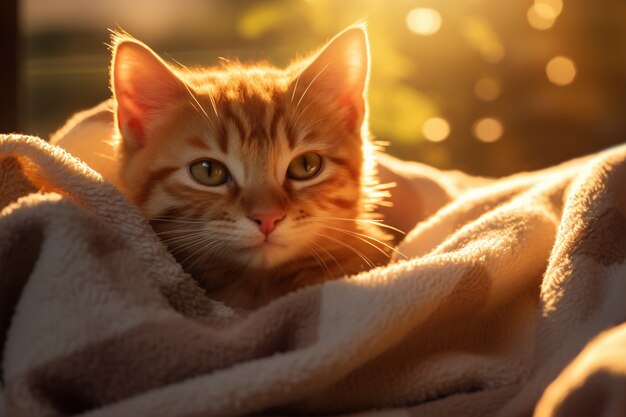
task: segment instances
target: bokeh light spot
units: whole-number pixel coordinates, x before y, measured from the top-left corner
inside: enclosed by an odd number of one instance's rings
[[[414,8],[407,14],[406,21],[407,26],[410,31],[416,34],[426,36],[432,35],[439,31],[442,23],[441,15],[437,10],[429,8]]]
[[[551,28],[562,11],[563,7],[562,0],[535,0],[534,4],[529,9],[527,15],[528,23],[534,28],[538,30],[545,30]]]
[[[434,117],[425,121],[422,127],[422,131],[425,138],[430,141],[435,142],[440,142],[444,140],[449,136],[450,132],[450,126],[448,122],[444,119],[439,117]]]
[[[546,30],[551,28],[554,24],[555,20],[551,18],[547,18],[543,17],[537,12],[537,8],[535,6],[531,6],[528,11],[527,16],[528,21],[531,26],[535,29],[540,30]]]
[[[568,85],[574,81],[577,72],[575,64],[571,59],[563,56],[556,56],[549,61],[546,67],[546,73],[549,81],[557,85],[562,86]]]
[[[555,10],[549,5],[544,3],[534,3],[533,8],[538,16],[539,17],[548,20],[555,20],[557,16],[557,14]]]
[[[475,86],[474,90],[475,94],[480,100],[487,101],[492,101],[498,98],[501,92],[500,83],[496,79],[490,78],[483,78],[478,81]]]
[[[556,19],[561,13],[563,9],[563,4],[562,0],[535,0],[534,4],[538,14],[542,17],[549,19]]]
[[[502,137],[504,130],[502,123],[496,119],[492,118],[484,118],[479,120],[474,124],[473,131],[474,134],[477,139],[483,142],[489,143],[494,142],[498,140]]]

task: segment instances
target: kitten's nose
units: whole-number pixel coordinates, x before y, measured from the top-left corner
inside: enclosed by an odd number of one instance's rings
[[[279,222],[285,217],[285,213],[281,212],[272,212],[268,213],[259,213],[248,216],[251,220],[258,224],[260,231],[266,235],[269,235],[274,229]]]

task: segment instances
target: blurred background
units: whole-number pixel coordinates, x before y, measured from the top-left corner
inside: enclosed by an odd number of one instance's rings
[[[142,40],[167,59],[175,59],[189,66],[209,66],[222,57],[239,57],[243,60],[265,59],[277,65],[286,65],[295,55],[305,55],[350,24],[365,18],[369,28],[373,64],[370,88],[371,128],[377,139],[389,142],[388,152],[402,158],[420,161],[439,168],[463,170],[470,173],[496,176],[540,168],[623,142],[626,138],[626,2],[622,0],[422,0],[273,0],[263,1],[241,0],[4,0],[1,8],[3,69],[0,78],[6,96],[0,103],[0,131],[14,130],[46,138],[74,112],[94,105],[108,97],[109,28],[120,27]],[[10,49],[16,39],[18,49]]]

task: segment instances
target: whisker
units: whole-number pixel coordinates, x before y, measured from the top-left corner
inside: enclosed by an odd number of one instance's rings
[[[206,119],[208,120],[207,117],[208,116],[205,111],[201,108],[200,108],[191,100],[189,100],[188,103],[193,107],[195,111]],[[208,123],[211,126],[213,126],[212,121]]]
[[[293,104],[293,102],[298,85],[302,72],[301,72],[296,79],[292,93],[291,98],[291,102],[289,103]]]
[[[206,243],[206,241],[201,239],[197,239],[192,241],[191,241],[172,248],[170,249],[172,253],[173,254],[177,255],[181,255],[187,251],[190,250],[198,245],[201,245]],[[180,262],[182,264],[188,260],[187,258]]]
[[[199,232],[195,233],[189,233],[182,235],[166,239],[161,239],[162,243],[163,243],[167,245],[172,244],[176,242],[184,241],[188,239],[199,237],[204,235],[206,234],[202,232]]]
[[[372,268],[376,267],[375,266],[365,255],[356,249],[349,245],[339,240],[324,234],[317,232],[316,234],[327,239],[332,241],[350,250],[354,253],[358,255],[362,259]]]
[[[330,270],[324,260],[315,252],[313,248],[306,243],[305,242],[305,246],[314,257],[319,265],[320,265],[327,275],[330,280],[332,278],[332,274]]]
[[[319,123],[336,118],[336,116],[328,116],[330,117],[325,117],[321,118],[310,124],[305,127],[310,130],[311,127]],[[307,109],[305,108],[302,113]],[[295,122],[294,123],[295,125]]]
[[[219,240],[211,239],[209,239],[201,241],[197,242],[204,245],[197,249],[180,262],[180,264],[183,264],[193,257],[200,251],[217,242],[219,242]]]
[[[200,235],[194,236],[186,236],[182,239],[173,244],[170,242],[169,246],[171,246],[173,252],[180,252],[189,248],[197,244],[201,244],[213,238],[212,237]],[[218,239],[215,240],[218,241]]]
[[[209,121],[211,125],[213,125],[212,121],[204,108],[200,103],[195,95],[190,88],[190,87],[183,83],[190,96],[204,116]]]
[[[224,224],[219,220],[199,220],[187,219],[179,217],[172,217],[168,218],[162,217],[155,217],[147,219],[150,221],[168,223],[184,224],[193,225],[200,224],[205,225],[209,223],[214,224],[212,225],[219,224]],[[235,230],[239,227],[235,226],[229,230]],[[228,225],[232,225],[229,222]],[[218,231],[214,233],[219,233]]]
[[[306,112],[306,111],[314,102],[312,101],[305,106],[302,111],[300,111],[296,118],[292,123],[293,126],[297,125],[297,124],[300,119]]]
[[[190,103],[198,112],[198,108],[201,113],[209,124],[215,131],[223,133],[223,128],[220,124],[218,128],[215,124],[199,101],[194,93],[191,89],[187,84],[183,82],[183,86],[184,85],[191,98],[192,98],[196,105],[190,101]],[[219,116],[217,112],[215,101],[212,95],[209,96],[214,111],[218,121],[219,121]]]
[[[403,234],[401,235],[406,235],[406,232],[392,226],[382,223],[382,220],[366,219],[352,219],[348,218],[328,217],[321,217],[311,216],[312,219],[325,220],[349,221],[366,223],[375,225],[379,227],[386,228],[397,232]]]
[[[350,234],[356,237],[360,237],[370,239],[382,245],[397,254],[404,257],[404,258],[409,259],[407,256],[400,252],[390,245],[385,242],[378,239],[372,236],[365,234],[347,230],[345,229],[329,226],[322,226],[326,228],[346,233]],[[388,257],[390,256],[385,253]],[[380,250],[377,246],[376,248]]]
[[[373,243],[366,240],[364,238],[360,236],[356,233],[341,229],[331,227],[323,226],[323,228],[333,230],[335,230],[348,235],[352,236],[361,241],[373,247],[384,255],[389,259],[390,255],[378,246]]]
[[[211,238],[217,241],[227,240],[233,236],[229,235],[221,235],[217,236],[214,234],[209,235],[205,232],[197,232],[193,231],[191,232],[187,232],[181,233],[172,237],[164,239],[163,237],[159,236],[162,243],[169,247],[174,247],[177,249],[179,249],[188,242],[194,239],[200,241]]]
[[[166,236],[172,236],[170,235],[179,236],[185,236],[199,232],[197,228],[179,228],[181,229],[169,230],[155,231],[155,234],[158,236],[162,239]]]
[[[196,224],[205,224],[209,221],[185,219],[178,217],[164,218],[157,217],[148,219],[150,221],[156,221],[172,223]]]
[[[163,230],[155,231],[155,233],[161,240],[166,241],[180,237],[198,235],[202,235],[207,236],[212,234],[206,230],[196,227],[185,227],[171,230]]]
[[[313,241],[310,241],[310,243],[314,245],[320,249],[328,255],[338,266],[341,270],[343,274],[343,275],[347,275],[346,271],[344,270],[342,266],[332,254],[326,249],[322,246]]]
[[[309,84],[304,91],[295,107],[295,110],[297,110],[300,104],[312,85],[317,79],[326,69],[332,62],[329,62],[324,66],[312,80]]]
[[[199,262],[211,255],[216,256],[219,254],[218,249],[222,249],[231,246],[226,243],[228,242],[220,241],[217,242],[213,241],[214,242],[209,242],[199,250],[209,249],[204,251],[197,257],[195,261],[190,264],[187,268],[190,269]],[[195,255],[198,251],[194,252],[194,256]],[[215,245],[211,247],[210,245]]]
[[[219,115],[217,109],[216,103],[214,97],[211,95],[209,95],[209,98],[212,105],[212,107],[216,116],[218,119],[219,121]]]
[[[113,156],[98,152],[93,154],[95,155],[112,161],[116,161],[116,157],[115,159]]]
[[[183,82],[184,85],[190,95],[200,108],[202,112],[210,122],[212,122],[209,117],[207,113],[197,99],[187,84]],[[183,69],[188,72],[190,72],[189,68],[168,54],[168,57],[177,64]],[[218,115],[215,103],[213,96],[209,96],[214,111],[219,121],[219,115]]]
[[[174,58],[168,53],[166,53],[166,54],[170,60],[171,60],[177,64],[184,70],[188,72],[190,72],[187,66],[186,66],[179,61]]]

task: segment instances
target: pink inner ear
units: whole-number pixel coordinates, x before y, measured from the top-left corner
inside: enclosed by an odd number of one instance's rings
[[[131,118],[126,121],[120,121],[120,126],[123,126],[122,131],[124,137],[128,137],[132,139],[137,146],[142,147],[144,146],[146,142],[145,132],[143,124],[140,119],[135,118]]]
[[[350,131],[354,131],[358,127],[357,124],[359,116],[363,111],[363,104],[359,101],[363,99],[358,97],[356,98],[351,94],[344,94],[338,101],[339,108],[343,108],[346,112],[345,121],[346,128]]]
[[[121,132],[124,137],[131,140],[140,147],[144,146],[146,141],[145,135],[144,122],[146,114],[149,110],[149,106],[138,102],[131,99],[127,93],[122,92],[117,95],[118,108],[117,112],[118,124]]]
[[[355,107],[351,105],[347,108],[348,112],[345,122],[346,122],[346,126],[349,131],[354,131],[356,127],[357,118],[358,114]]]
[[[151,119],[158,118],[162,111],[167,111],[172,102],[177,100],[184,94],[185,86],[160,58],[145,46],[134,42],[128,42],[119,45],[114,57],[113,84],[117,106],[117,118],[120,131],[129,144],[140,147],[145,145],[147,140],[146,132],[151,123]]]

